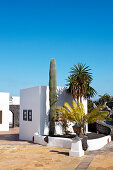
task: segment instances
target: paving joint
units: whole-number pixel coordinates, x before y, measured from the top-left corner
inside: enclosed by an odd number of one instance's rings
[[[78,165],[75,169],[76,170],[87,170],[89,166],[94,158],[95,155],[90,155],[90,157],[88,156],[83,159]]]

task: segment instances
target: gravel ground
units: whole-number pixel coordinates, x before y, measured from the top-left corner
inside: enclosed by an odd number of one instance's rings
[[[106,136],[103,134],[92,133],[88,133],[87,136],[88,136],[88,140],[93,139],[95,139],[100,138]]]

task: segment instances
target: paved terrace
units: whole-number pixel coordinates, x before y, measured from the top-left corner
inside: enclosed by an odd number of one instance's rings
[[[86,152],[84,157],[81,158],[69,157],[69,149],[66,149],[54,147],[43,146],[29,142],[25,141],[19,141],[19,129],[17,128],[13,128],[8,132],[0,132],[0,170],[36,170],[34,169],[43,170],[87,170],[85,169],[92,170],[113,170],[113,142],[110,143],[105,147],[100,150],[91,152]]]

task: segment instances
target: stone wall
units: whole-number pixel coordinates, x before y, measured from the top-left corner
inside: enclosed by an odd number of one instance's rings
[[[20,105],[9,105],[9,109],[13,114],[13,126],[15,127],[19,127],[19,117],[20,109]]]
[[[92,124],[89,124],[88,126],[88,130],[91,132],[99,133],[107,135],[111,135],[111,139],[113,140],[113,126],[107,124],[103,121],[99,121],[101,122],[96,122]]]

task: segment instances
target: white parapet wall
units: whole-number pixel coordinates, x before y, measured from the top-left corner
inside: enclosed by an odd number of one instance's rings
[[[100,149],[110,142],[111,142],[111,136],[109,135],[107,136],[106,136],[96,139],[88,140],[87,142],[88,146],[88,150],[91,151]]]
[[[9,105],[20,105],[20,97],[18,96],[10,96],[9,101]]]
[[[72,147],[71,146],[72,140],[67,138],[55,137],[48,137],[48,142],[49,140],[48,146],[52,146],[64,148],[68,149]]]
[[[71,149],[71,144],[72,146],[73,141],[72,139],[57,137],[50,137],[49,135],[48,139],[48,143],[44,141],[44,138],[47,136],[42,136],[36,133],[34,135],[34,143],[36,143],[42,145],[53,146],[58,147]],[[111,142],[111,136],[109,135],[107,136],[106,136],[96,139],[87,140],[88,147],[88,151],[91,151],[100,149],[110,142]],[[78,152],[75,147],[75,153],[76,151]],[[74,151],[73,148],[72,150]]]
[[[27,140],[32,141],[34,133],[37,132],[41,135],[48,135],[49,129],[49,90],[49,86],[38,86],[36,87],[20,90],[20,125],[19,138],[22,140]],[[64,102],[68,102],[71,106],[72,105],[72,101],[73,99],[71,95],[66,92],[66,88],[62,87],[57,87],[57,106],[63,106],[64,104]],[[55,134],[62,134],[62,128],[60,123],[56,123],[55,130]],[[87,101],[83,99],[83,103],[85,107],[85,112],[87,112]],[[70,131],[73,131],[72,126],[72,124],[69,128]],[[32,120],[29,120],[30,116],[29,114],[31,114]]]
[[[38,140],[38,144],[43,145],[47,145],[47,141],[46,143],[44,139],[46,136],[42,136],[40,135],[36,132],[34,135],[34,143],[37,143]]]
[[[0,131],[9,131],[9,93],[6,93],[0,92]]]

